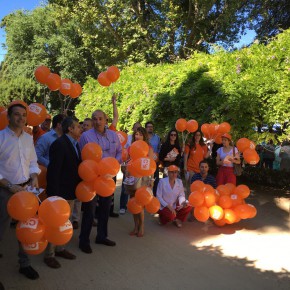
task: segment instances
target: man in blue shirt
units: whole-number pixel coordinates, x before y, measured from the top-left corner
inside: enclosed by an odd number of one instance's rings
[[[216,179],[212,175],[208,174],[209,168],[209,164],[207,160],[203,160],[199,163],[200,173],[198,173],[194,174],[191,180],[191,184],[192,183],[197,180],[201,180],[202,181],[206,184],[208,184],[215,188],[217,187],[216,183]]]
[[[37,141],[35,148],[38,160],[38,163],[46,167],[47,169],[49,162],[49,149],[51,145],[56,139],[62,135],[62,129],[61,124],[65,116],[61,114],[57,114],[59,115],[54,116],[52,122],[52,129],[48,132],[41,136]]]
[[[154,174],[154,180],[155,178],[153,189],[153,193],[155,197],[159,180],[159,173],[158,160],[158,156],[160,149],[161,145],[160,138],[157,134],[154,134],[154,127],[152,121],[148,121],[147,123],[146,121],[145,127],[146,131],[147,131],[150,144],[152,147],[154,152],[154,156],[156,156],[156,160],[155,158],[156,164],[156,170]]]

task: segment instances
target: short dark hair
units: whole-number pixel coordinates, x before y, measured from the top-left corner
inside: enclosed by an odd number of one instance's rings
[[[206,163],[209,167],[209,164],[208,160],[204,159],[205,160],[200,161],[199,166],[203,163]]]
[[[149,124],[153,125],[153,122],[151,121],[147,121],[145,124],[145,127],[146,129]]]
[[[27,113],[27,109],[24,105],[20,104],[15,104],[11,105],[9,108],[8,106],[7,115],[10,117],[12,114],[13,108],[16,107],[20,107],[26,110]]]
[[[58,123],[59,123],[61,124],[65,117],[66,116],[62,114],[58,114],[54,116],[52,120],[52,128],[56,128]]]
[[[79,120],[74,117],[66,117],[62,122],[62,128],[63,134],[65,134],[69,132],[69,127],[73,127],[72,126],[74,122],[79,122],[77,121]]]

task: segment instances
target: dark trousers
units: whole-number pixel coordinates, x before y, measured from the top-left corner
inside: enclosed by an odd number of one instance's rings
[[[96,206],[96,202],[97,196],[95,199],[82,205],[83,213],[80,236],[79,237],[79,242],[82,246],[91,244],[89,239],[92,227],[95,211]],[[107,197],[98,197],[98,203],[99,207],[98,212],[98,220],[97,233],[96,240],[100,241],[106,239],[108,235],[108,223],[111,204],[112,198],[111,196]]]
[[[154,173],[154,179],[155,179],[153,187],[153,193],[156,198],[157,187],[159,182],[159,168],[157,163],[157,167],[155,172]]]
[[[121,189],[120,202],[120,209],[127,209],[128,196],[129,195],[125,193],[125,188],[123,183],[124,181],[124,176],[126,175],[123,175],[122,185]]]

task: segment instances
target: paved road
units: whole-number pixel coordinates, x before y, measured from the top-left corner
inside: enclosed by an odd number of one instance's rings
[[[270,289],[290,289],[290,264],[289,203],[289,198],[276,198],[260,193],[253,192],[249,201],[257,206],[258,214],[255,219],[241,221],[240,223],[222,228],[218,228],[211,223],[186,222],[181,230],[172,225],[162,226],[158,225],[157,218],[152,215],[147,214],[145,218],[145,234],[143,238],[132,237],[128,235],[133,226],[132,216],[128,213],[116,219],[110,219],[109,237],[117,242],[117,246],[112,248],[92,243],[93,254],[89,255],[82,253],[78,248],[78,238],[79,230],[75,231],[73,238],[67,248],[77,255],[77,260],[69,261],[58,258],[62,266],[60,269],[50,269],[43,262],[43,255],[32,257],[32,265],[39,271],[40,279],[32,282],[19,274],[16,254],[17,244],[13,230],[9,228],[3,249],[4,257],[0,259],[0,280],[7,289],[33,290],[84,289],[163,289],[169,290],[186,289],[211,289],[215,290],[220,289]],[[92,242],[96,234],[96,227],[91,235]]]

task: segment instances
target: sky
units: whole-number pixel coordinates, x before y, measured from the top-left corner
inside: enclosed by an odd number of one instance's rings
[[[32,10],[46,2],[45,0],[0,0],[0,19],[16,10]],[[236,48],[240,48],[244,45],[250,44],[254,39],[255,37],[255,32],[253,31],[247,31],[246,35],[242,36],[240,42],[236,44]],[[5,31],[2,29],[0,29],[0,62],[3,61],[6,51],[2,48],[2,44],[5,43]]]

